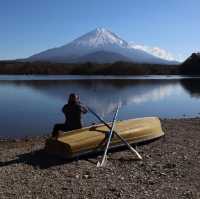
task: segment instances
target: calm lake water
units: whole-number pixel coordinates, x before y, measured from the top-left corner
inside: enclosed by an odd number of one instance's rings
[[[38,135],[42,135],[50,133],[52,128],[55,123],[59,123],[64,121],[64,116],[61,111],[62,107],[67,101],[68,95],[72,92],[78,93],[83,103],[87,104],[107,120],[112,120],[113,112],[118,103],[122,104],[118,117],[119,120],[147,116],[158,116],[162,118],[187,117],[191,117],[200,116],[200,78],[193,78],[187,77],[183,78],[179,76],[143,76],[131,77],[111,76],[107,77],[101,76],[34,76],[10,76],[2,75],[0,79],[0,137],[20,137]],[[94,116],[89,113],[83,117],[85,126],[98,122]]]

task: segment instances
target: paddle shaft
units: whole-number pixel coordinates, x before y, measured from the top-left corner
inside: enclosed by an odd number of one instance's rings
[[[143,159],[142,158],[140,155],[128,142],[122,137],[114,130],[113,132],[126,146],[127,144],[127,146],[131,151],[133,153],[137,155],[139,159]],[[110,129],[112,128],[97,114],[89,107],[87,105],[87,109],[101,121],[104,125]]]
[[[113,118],[112,125],[110,129],[109,136],[106,146],[103,157],[102,161],[100,165],[101,167],[104,163],[106,158],[107,153],[111,140],[113,133],[114,127],[115,129],[115,124],[119,108],[119,107],[118,105],[115,113],[115,114]]]

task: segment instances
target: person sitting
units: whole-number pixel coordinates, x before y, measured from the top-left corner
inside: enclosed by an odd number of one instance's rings
[[[53,137],[57,137],[64,132],[73,130],[82,128],[83,124],[82,123],[82,114],[84,114],[88,112],[87,108],[81,105],[80,103],[79,96],[73,93],[69,95],[68,103],[63,106],[62,111],[64,113],[65,117],[65,123],[63,124],[55,124],[52,134]]]

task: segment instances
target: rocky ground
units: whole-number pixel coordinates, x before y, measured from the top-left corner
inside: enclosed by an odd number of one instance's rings
[[[183,198],[187,199],[191,198],[200,199],[200,119],[195,118],[193,119],[172,119],[162,120],[163,129],[166,135],[165,137],[148,144],[136,147],[143,157],[143,161],[137,161],[128,150],[113,153],[109,155],[109,159],[105,168],[97,168],[96,164],[100,157],[91,157],[87,159],[65,162],[45,155],[42,150],[44,146],[45,138],[37,138],[21,140],[0,140],[0,199],[9,198],[49,198],[47,199],[56,198],[101,198],[122,198],[126,199],[131,198],[144,199],[148,198],[155,199],[171,199],[175,198],[179,199]]]

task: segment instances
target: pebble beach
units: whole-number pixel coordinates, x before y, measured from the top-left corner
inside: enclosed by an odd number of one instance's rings
[[[43,150],[44,148],[46,137],[39,137],[14,140],[0,139],[0,199],[15,198],[20,199],[24,198],[53,199],[53,198],[88,199],[92,198],[107,199],[121,198],[126,199],[144,199],[148,198],[155,199],[200,199],[200,118],[185,118],[183,119],[161,119],[162,126],[165,136],[148,144],[138,146],[137,150],[143,156],[143,161],[138,161],[129,150],[125,149],[117,152],[109,153],[108,159],[106,167],[98,168],[96,166],[97,161],[101,160],[101,156],[90,157],[69,161],[61,160],[51,156],[46,155]]]

